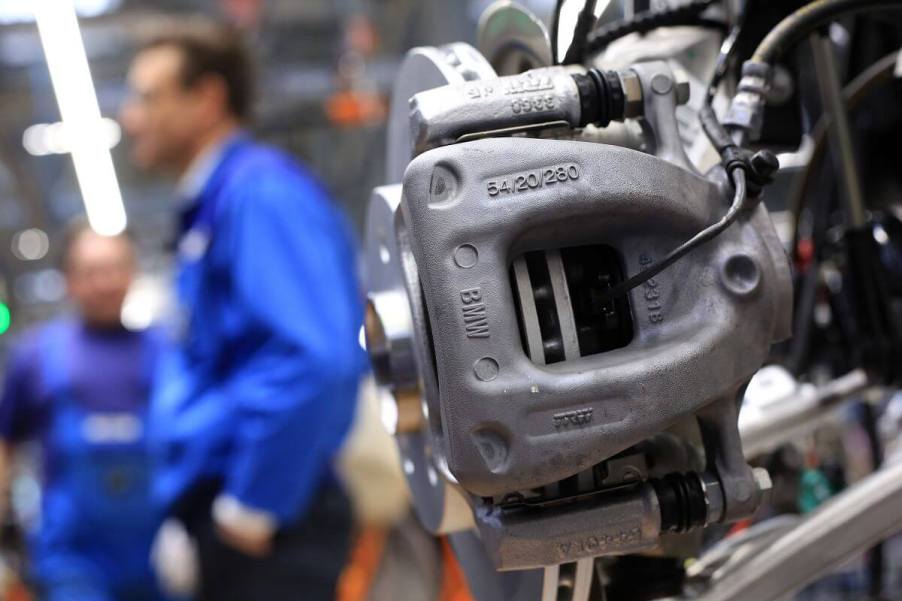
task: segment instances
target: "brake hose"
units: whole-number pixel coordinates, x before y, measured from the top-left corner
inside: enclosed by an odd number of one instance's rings
[[[734,186],[734,197],[731,206],[719,221],[709,226],[670,252],[660,261],[604,292],[601,300],[606,300],[623,295],[652,278],[692,250],[716,237],[734,222],[749,200],[747,176],[756,174],[754,164],[718,120],[709,101],[713,95],[710,87],[699,116],[704,131],[718,152]],[[750,72],[759,69],[762,62],[769,67],[789,48],[812,30],[829,22],[842,15],[886,8],[902,8],[901,0],[816,0],[793,13],[778,24],[763,40],[746,66],[751,66]],[[685,18],[686,12],[696,11],[694,17],[714,2],[707,0],[695,0],[687,5],[664,13],[676,20]],[[595,51],[610,42],[602,28],[589,37],[588,51]],[[640,30],[652,22],[656,24],[647,30],[668,24],[667,18],[654,19],[650,15],[635,20],[642,22],[622,35]],[[725,45],[722,54],[723,60],[727,61],[735,43],[735,37],[730,45]],[[720,83],[716,70],[712,83]],[[627,29],[625,24],[618,28],[623,31]],[[737,38],[739,30],[733,30]],[[741,132],[736,138],[743,139]]]
[[[804,6],[788,16],[769,32],[759,45],[752,56],[751,61],[772,65],[780,59],[785,52],[814,30],[834,20],[838,17],[871,10],[894,9],[902,9],[901,0],[817,0]]]

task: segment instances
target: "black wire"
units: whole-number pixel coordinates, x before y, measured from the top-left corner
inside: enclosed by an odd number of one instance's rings
[[[561,13],[565,0],[556,0],[555,8],[552,14],[551,25],[551,40],[552,64],[560,64],[558,56],[558,43]]]
[[[723,41],[720,52],[716,60],[714,71],[708,85],[704,103],[706,105],[711,105],[722,80],[728,69],[736,47],[736,43],[742,30],[742,17],[739,21],[731,30],[729,34]]]
[[[572,40],[563,60],[563,64],[575,64],[582,63],[586,56],[587,38],[595,23],[595,9],[597,4],[597,0],[586,0],[577,20]]]
[[[692,0],[684,4],[663,10],[653,11],[644,11],[635,15],[631,19],[613,22],[597,28],[589,34],[586,44],[586,53],[593,53],[601,51],[613,41],[632,33],[645,33],[661,27],[685,25],[710,25],[711,21],[700,18],[700,14],[719,0]]]
[[[880,8],[902,8],[901,0],[816,0],[785,19],[769,33],[756,50],[753,60],[771,63],[788,47],[812,29],[828,22],[841,14]],[[666,255],[662,260],[602,293],[600,300],[606,300],[623,295],[657,275],[692,250],[718,236],[734,222],[745,205],[748,197],[745,166],[732,167],[727,164],[735,190],[733,203],[721,219],[698,233]],[[694,0],[684,5],[667,11],[641,13],[629,21],[614,23],[598,29],[590,35],[585,52],[598,52],[614,40],[634,32],[644,33],[659,27],[698,23],[700,14],[716,0]],[[716,117],[711,104],[717,88],[726,72],[742,26],[742,18],[724,42],[699,117],[706,134],[726,162],[740,149]]]
[[[633,276],[602,293],[599,300],[604,301],[621,296],[648,281],[694,249],[706,243],[719,235],[731,225],[745,206],[748,198],[745,171],[740,168],[732,169],[731,176],[735,189],[733,201],[730,207],[721,219],[707,227],[667,254],[663,259]]]
[[[723,157],[728,148],[735,147],[733,140],[719,121],[711,105],[706,103],[700,110],[698,114],[703,130],[711,143],[717,151]]]

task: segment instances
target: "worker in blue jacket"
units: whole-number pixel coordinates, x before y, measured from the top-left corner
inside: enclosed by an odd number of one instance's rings
[[[347,226],[323,188],[289,156],[254,141],[242,129],[251,105],[248,60],[235,34],[209,24],[191,24],[166,32],[140,49],[128,73],[132,94],[121,116],[130,137],[133,157],[140,166],[177,173],[183,204],[179,250],[178,296],[181,308],[178,350],[164,361],[159,388],[153,403],[153,420],[159,460],[155,491],[168,512],[185,523],[199,550],[201,600],[333,600],[336,583],[346,558],[351,521],[349,503],[333,474],[332,461],[351,422],[363,357],[358,340],[362,309],[355,274],[355,257]]]
[[[69,294],[77,311],[73,316],[62,317],[27,332],[11,352],[0,408],[0,477],[4,490],[9,485],[11,456],[17,444],[30,439],[40,443],[43,460],[42,507],[40,525],[30,540],[31,563],[40,598],[49,601],[149,601],[158,598],[149,559],[150,545],[158,525],[150,498],[149,459],[145,427],[149,394],[162,338],[151,331],[133,332],[124,328],[120,320],[122,306],[135,270],[133,246],[125,236],[104,237],[94,233],[85,225],[76,225],[68,237],[64,262]]]

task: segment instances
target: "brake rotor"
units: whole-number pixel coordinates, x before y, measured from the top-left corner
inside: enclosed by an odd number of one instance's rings
[[[464,493],[448,470],[438,438],[442,429],[434,371],[431,364],[431,350],[417,342],[425,339],[429,320],[422,303],[415,263],[404,243],[403,221],[398,211],[402,193],[401,179],[412,155],[409,115],[409,99],[418,92],[449,84],[496,77],[494,70],[480,53],[467,44],[456,43],[440,47],[422,47],[411,50],[403,61],[394,87],[389,119],[386,178],[389,184],[375,189],[368,208],[366,232],[366,274],[368,295],[366,327],[368,348],[380,388],[387,426],[398,442],[403,468],[418,516],[426,528],[435,533],[448,533],[472,527],[472,515]]]
[[[466,43],[453,43],[438,47],[420,47],[410,50],[401,64],[393,89],[389,115],[386,155],[386,184],[399,183],[412,156],[412,147],[409,120],[409,99],[417,93],[440,86],[497,77],[494,69],[479,51]]]

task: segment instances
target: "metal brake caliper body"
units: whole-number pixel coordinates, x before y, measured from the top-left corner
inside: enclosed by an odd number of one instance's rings
[[[662,534],[750,516],[760,503],[762,484],[745,462],[737,430],[736,395],[765,360],[771,343],[788,335],[791,288],[787,260],[763,205],[748,210],[725,232],[621,297],[606,298],[605,291],[652,264],[725,214],[733,193],[721,171],[705,178],[694,171],[681,151],[673,111],[679,90],[665,64],[648,62],[619,77],[640,86],[650,154],[603,144],[517,137],[469,140],[456,112],[452,128],[459,141],[421,153],[407,167],[402,185],[378,188],[371,205],[367,249],[371,267],[369,344],[383,383],[397,399],[402,452],[413,471],[423,468],[433,486],[428,494],[413,492],[420,516],[457,498],[470,506],[483,544],[499,569],[524,569],[656,547]],[[694,422],[703,447],[698,463],[659,448],[673,427]],[[424,123],[421,113],[414,115],[419,131],[442,131],[442,124]],[[443,509],[430,526],[437,531],[455,530],[447,527],[447,511]],[[493,99],[493,120],[517,122]],[[448,97],[461,97],[449,86]]]

